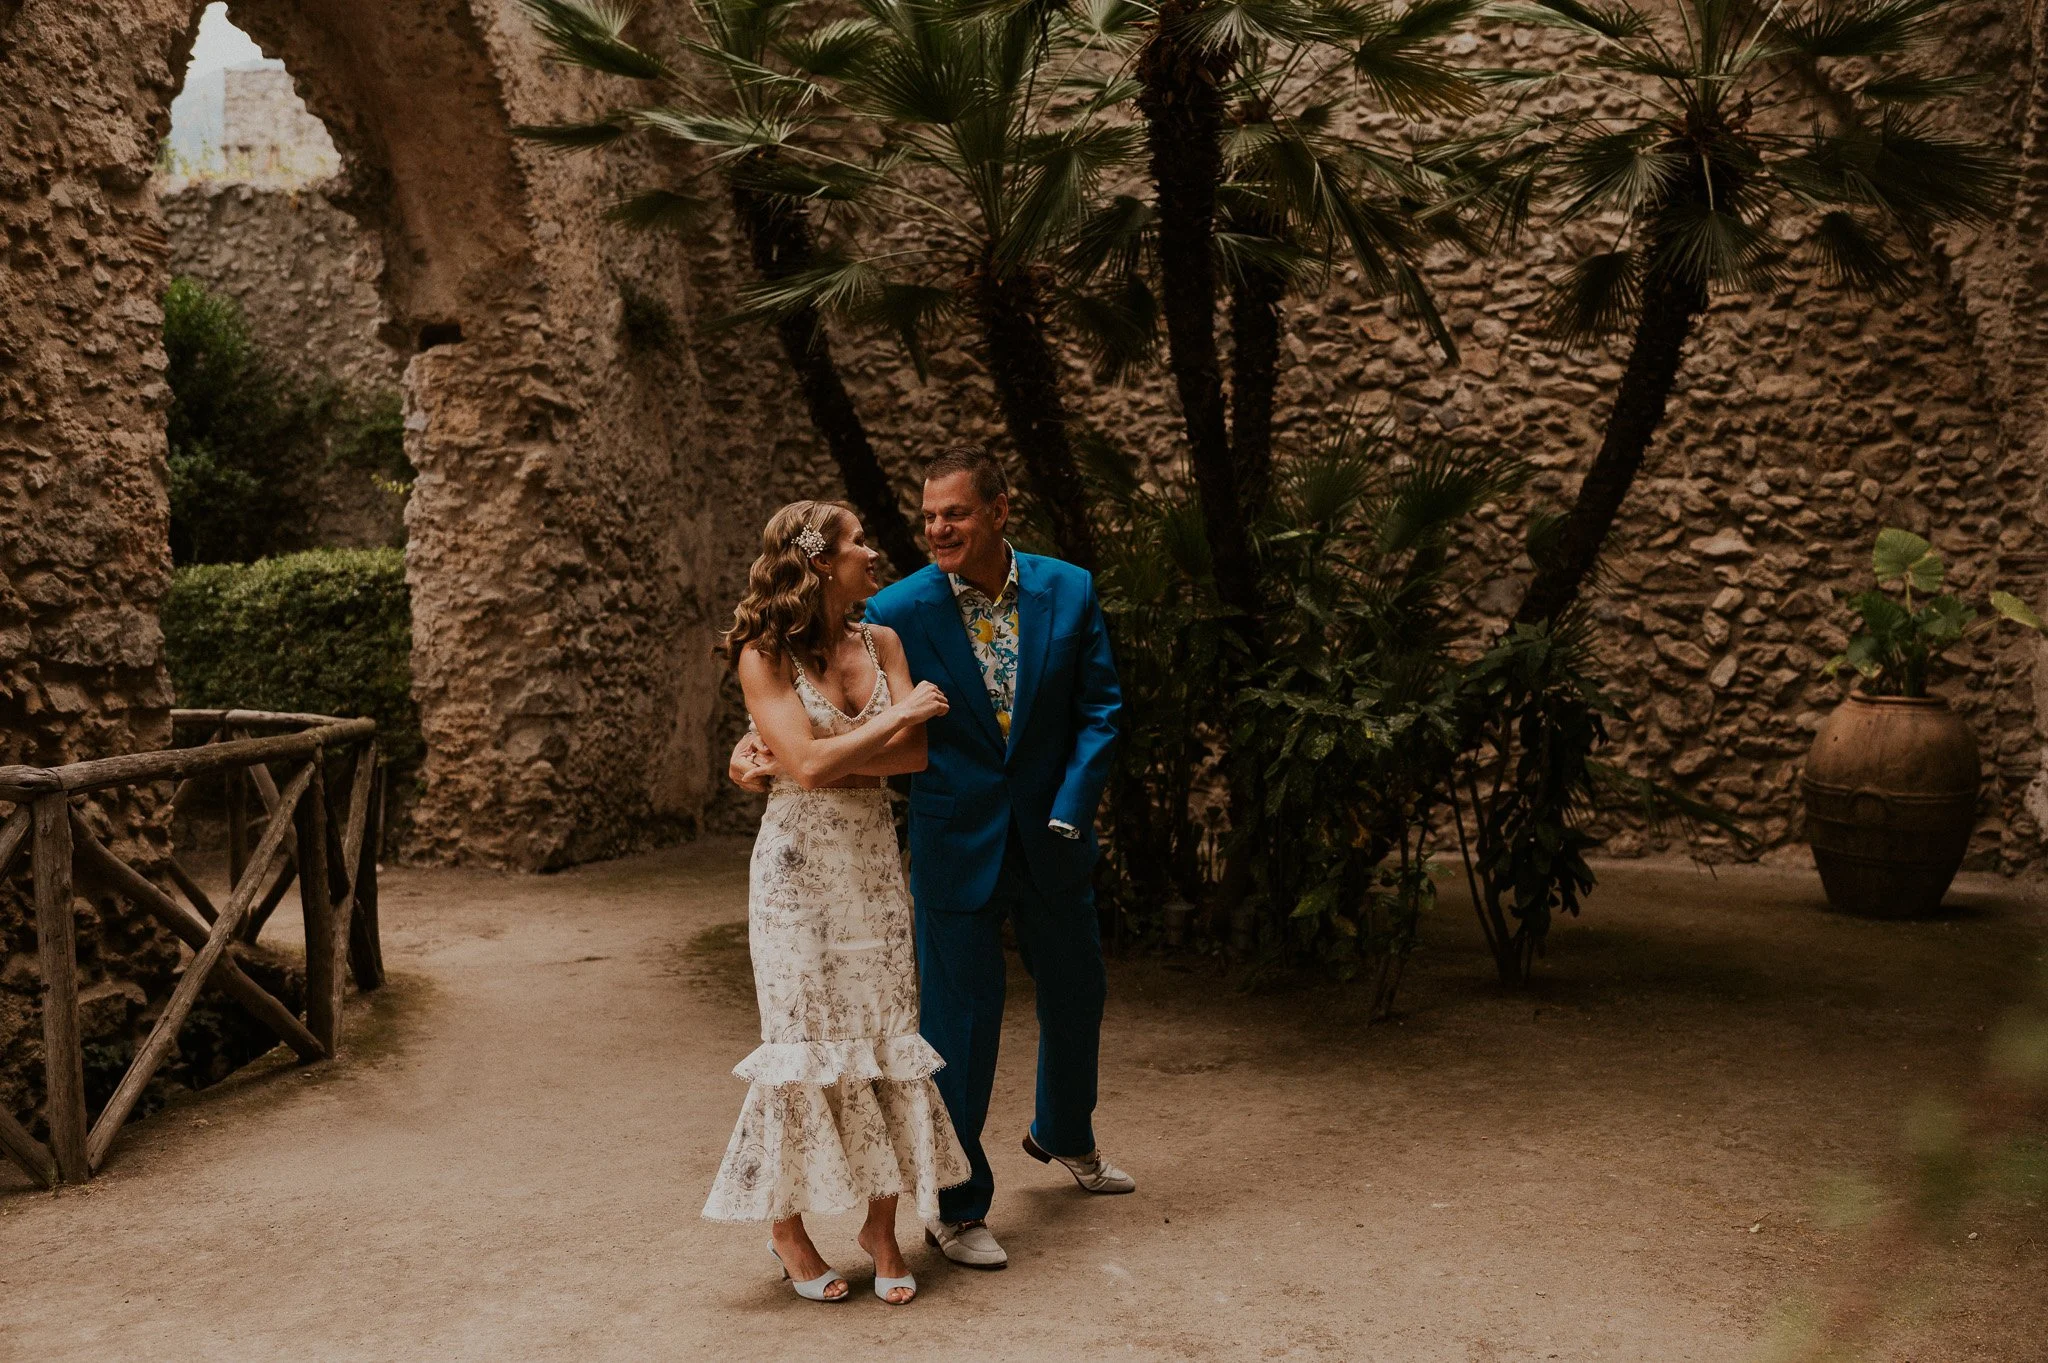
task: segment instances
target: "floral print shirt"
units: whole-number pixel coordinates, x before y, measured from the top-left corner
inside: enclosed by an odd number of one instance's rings
[[[1015,553],[1010,553],[1008,578],[994,601],[957,574],[948,575],[960,615],[1003,735],[1008,740],[1015,702],[1019,652],[1018,573]]]

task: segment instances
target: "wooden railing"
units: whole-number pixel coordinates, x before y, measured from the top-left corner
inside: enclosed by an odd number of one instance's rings
[[[44,1186],[85,1182],[98,1170],[144,1089],[168,1055],[204,984],[214,982],[307,1063],[335,1054],[346,969],[366,991],[384,980],[377,921],[376,866],[383,804],[373,720],[249,711],[177,710],[173,728],[204,737],[196,745],[81,762],[55,768],[0,767],[0,799],[20,806],[0,827],[0,879],[10,873],[25,843],[30,849],[42,994],[48,1146],[0,1108],[0,1150]],[[125,899],[187,944],[194,953],[175,990],[97,1118],[88,1127],[75,958],[74,873]],[[218,908],[175,857],[165,869],[188,904],[179,902],[99,841],[72,802],[74,795],[175,779],[174,810],[215,778],[224,781],[229,829],[229,895]],[[295,879],[299,882],[305,937],[306,1004],[303,1020],[247,974],[236,958],[242,943],[252,942]],[[341,820],[332,819],[325,779],[330,757],[348,757],[347,807]],[[281,788],[269,768],[274,762],[287,772]],[[262,804],[260,814],[249,809],[252,792]]]

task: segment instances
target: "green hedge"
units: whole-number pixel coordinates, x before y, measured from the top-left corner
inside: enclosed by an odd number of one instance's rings
[[[384,752],[399,769],[415,766],[423,753],[417,711],[410,696],[410,612],[402,552],[395,549],[321,549],[242,564],[197,564],[177,569],[161,611],[169,664],[178,705],[193,708],[240,708],[310,712],[377,719]]]

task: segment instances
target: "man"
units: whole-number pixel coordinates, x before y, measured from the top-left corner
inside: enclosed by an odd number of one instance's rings
[[[1003,536],[1010,512],[1007,478],[987,450],[969,445],[942,451],[926,466],[922,518],[935,563],[872,597],[866,618],[892,628],[903,641],[913,678],[938,682],[953,706],[927,726],[929,765],[911,778],[909,834],[921,998],[921,1031],[947,1063],[935,1078],[973,1170],[969,1183],[941,1194],[941,1219],[927,1226],[927,1239],[956,1263],[989,1270],[1007,1266],[1007,1256],[986,1224],[995,1184],[981,1140],[995,1072],[1005,994],[1002,922],[1011,919],[1022,960],[1036,983],[1039,1030],[1036,1112],[1022,1143],[1035,1160],[1061,1163],[1089,1193],[1133,1192],[1135,1181],[1100,1155],[1092,1129],[1105,976],[1090,878],[1096,857],[1094,816],[1111,760],[1120,692],[1091,576],[1061,560],[1013,552]],[[734,780],[743,780],[751,749],[745,742],[732,759]]]

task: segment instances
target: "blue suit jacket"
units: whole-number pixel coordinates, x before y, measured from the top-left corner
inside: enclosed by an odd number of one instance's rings
[[[934,681],[948,694],[949,713],[927,725],[929,765],[910,779],[911,892],[921,911],[973,912],[993,896],[1011,824],[1016,823],[1033,878],[1046,894],[1085,893],[1097,853],[1093,823],[1115,744],[1120,691],[1092,576],[1061,560],[1018,552],[1020,654],[1011,732],[1006,745],[945,573],[932,565],[884,589],[869,601],[865,618],[893,629],[902,639],[913,679]],[[1047,828],[1057,818],[1080,830],[1080,839],[1066,839]]]

